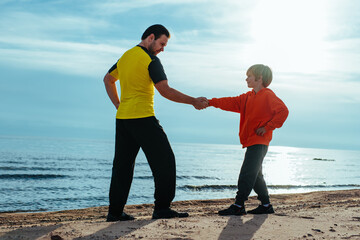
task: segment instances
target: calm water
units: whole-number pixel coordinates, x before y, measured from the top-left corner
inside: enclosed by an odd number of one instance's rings
[[[0,137],[0,212],[13,211],[48,211],[83,208],[104,205],[108,205],[108,192],[111,174],[114,145],[113,141],[73,139],[28,138]],[[278,193],[292,193],[325,190],[334,190],[360,188],[360,151],[352,151],[298,148],[270,146],[269,151],[264,161],[264,174],[271,194]],[[173,143],[172,145],[177,161],[177,189],[175,201],[197,199],[231,198],[235,195],[237,179],[242,162],[245,150],[238,145],[190,144]],[[154,186],[151,171],[142,152],[140,152],[136,161],[134,180],[127,204],[153,203]]]

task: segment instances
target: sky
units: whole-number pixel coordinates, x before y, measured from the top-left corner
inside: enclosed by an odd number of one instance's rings
[[[237,96],[250,90],[245,83],[246,71],[251,65],[261,63],[270,66],[273,71],[273,81],[269,87],[285,102],[291,113],[282,128],[275,130],[271,145],[331,149],[360,149],[360,2],[356,0],[299,0],[254,0],[250,1],[234,0],[213,1],[197,0],[162,0],[144,1],[84,0],[70,1],[0,0],[0,136],[24,136],[70,138],[114,139],[116,110],[108,98],[102,80],[108,70],[126,50],[138,44],[145,29],[152,24],[162,24],[169,29],[171,36],[165,51],[159,54],[171,87],[191,96],[220,97]],[[199,111],[189,105],[174,103],[155,93],[155,113],[171,142],[238,144],[239,114],[211,108]]]

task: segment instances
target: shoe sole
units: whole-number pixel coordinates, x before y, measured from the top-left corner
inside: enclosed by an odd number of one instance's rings
[[[263,214],[274,214],[275,212],[274,211],[264,212],[252,212],[250,211],[247,213],[256,215]]]

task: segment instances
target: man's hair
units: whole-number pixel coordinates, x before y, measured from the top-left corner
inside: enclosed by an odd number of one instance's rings
[[[262,82],[264,87],[268,87],[270,84],[272,80],[272,70],[268,66],[261,64],[256,64],[252,66],[247,70],[247,73],[252,73],[255,77],[256,80],[260,78],[262,75]]]
[[[141,40],[142,40],[146,39],[149,35],[154,34],[155,38],[155,40],[159,38],[164,34],[168,37],[166,38],[170,38],[170,34],[168,30],[162,25],[158,24],[156,24],[147,28],[143,34],[141,38]]]

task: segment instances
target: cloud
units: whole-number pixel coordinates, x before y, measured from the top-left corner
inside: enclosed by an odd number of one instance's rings
[[[134,10],[137,10],[145,8],[149,8],[158,5],[172,6],[177,5],[180,7],[182,7],[187,4],[205,3],[208,1],[202,0],[175,0],[171,1],[163,0],[157,0],[147,1],[139,0],[125,1],[121,1],[105,0],[107,1],[95,2],[90,3],[92,8],[97,9],[95,10],[100,10],[100,12],[106,12],[106,14],[115,14],[127,12]]]
[[[0,19],[0,25],[1,29],[0,32],[2,36],[16,36],[20,37],[22,36],[27,37],[60,39],[69,38],[71,39],[83,37],[89,35],[97,29],[105,28],[108,27],[108,22],[98,19],[92,17],[62,14],[52,15],[46,12],[41,14],[24,11],[16,11],[12,12],[2,13]]]
[[[206,85],[210,88],[217,88],[220,80],[223,88],[244,86],[245,71],[251,64],[264,63],[271,66],[276,73],[313,74],[325,78],[324,72],[333,73],[349,72],[359,74],[360,56],[359,47],[360,39],[356,38],[325,41],[322,27],[327,16],[323,14],[320,20],[316,19],[317,8],[322,4],[311,4],[312,8],[309,14],[307,8],[309,2],[298,4],[299,12],[289,11],[295,8],[291,5],[281,5],[285,8],[278,8],[283,2],[278,0],[269,4],[262,1],[247,4],[228,0],[220,4],[216,1],[172,1],[158,0],[149,2],[137,1],[112,1],[89,1],[81,15],[75,14],[75,9],[79,9],[82,2],[74,4],[74,9],[55,14],[54,8],[70,6],[61,1],[53,4],[47,3],[45,6],[51,9],[50,13],[36,11],[32,8],[28,11],[20,7],[5,13],[0,18],[1,31],[0,50],[2,64],[21,64],[29,68],[48,69],[74,74],[86,75],[103,74],[103,69],[109,67],[124,51],[138,42],[125,34],[119,34],[110,19],[105,17],[106,14],[115,14],[120,11],[121,18],[133,10],[143,9],[150,12],[160,5],[172,14],[169,18],[180,22],[170,26],[172,34],[168,47],[160,56],[170,76],[192,84]],[[284,30],[290,23],[296,27],[290,33]],[[286,22],[280,18],[282,10],[287,18]],[[306,10],[310,19],[302,18]],[[92,66],[88,72],[82,70]],[[186,21],[194,21],[193,25]],[[271,9],[264,8],[264,4]],[[348,58],[352,61],[343,61]],[[300,27],[305,23],[305,28]]]
[[[71,42],[58,41],[34,39],[22,38],[2,38],[0,41],[0,62],[4,65],[20,65],[23,67],[30,69],[38,69],[54,71],[69,74],[88,76],[98,75],[99,73],[103,74],[109,67],[110,61],[112,65],[118,57],[116,53],[120,53],[125,51],[125,49],[120,47],[103,44],[95,44]]]

